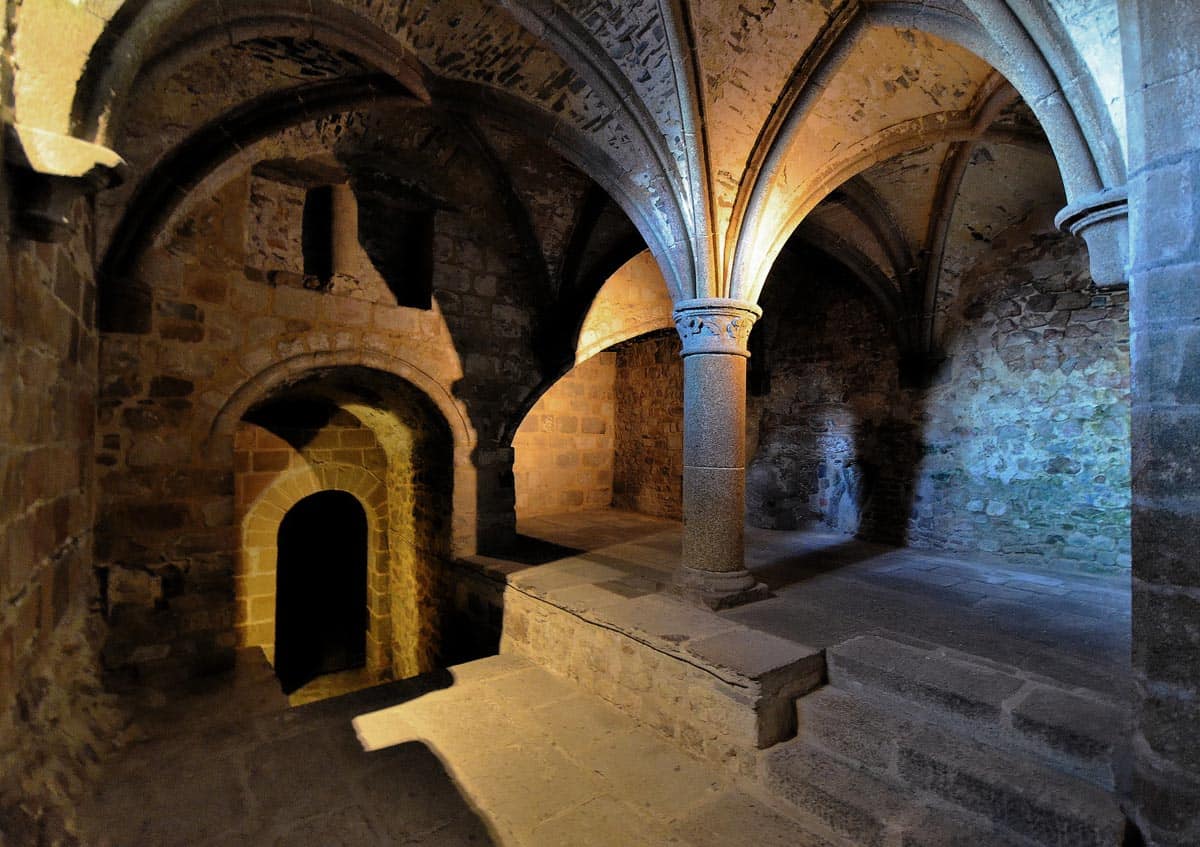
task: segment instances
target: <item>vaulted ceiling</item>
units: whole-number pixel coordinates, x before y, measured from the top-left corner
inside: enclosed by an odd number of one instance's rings
[[[934,343],[938,302],[982,240],[1038,208],[1124,182],[1124,161],[1104,66],[1115,42],[1098,24],[1116,7],[1106,0],[1056,0],[1051,10],[1003,0],[790,0],[398,0],[388,3],[359,0],[110,0],[91,4],[55,39],[42,15],[35,30],[16,27],[17,56],[31,65],[58,60],[63,69],[17,90],[17,116],[114,148],[130,163],[132,179],[102,197],[97,233],[111,281],[188,195],[234,161],[281,155],[269,139],[327,114],[433,109],[453,120],[493,170],[539,252],[551,288],[575,329],[603,279],[645,243],[656,256],[673,299],[716,296],[755,300],[779,252],[795,236],[825,249],[865,279],[916,349]],[[66,83],[71,89],[69,116],[51,114],[46,93]]]

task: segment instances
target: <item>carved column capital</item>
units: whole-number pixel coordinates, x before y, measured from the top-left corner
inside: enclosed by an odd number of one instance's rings
[[[682,340],[682,353],[684,357],[700,353],[712,353],[736,355],[748,358],[747,341],[753,325],[762,316],[762,311],[757,305],[744,301],[721,298],[704,298],[677,302],[673,315],[677,330]]]

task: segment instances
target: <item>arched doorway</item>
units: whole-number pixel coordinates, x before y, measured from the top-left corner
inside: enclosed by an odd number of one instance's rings
[[[320,491],[301,500],[286,514],[279,525],[275,643],[275,668],[285,693],[290,693],[318,676],[365,665],[366,656],[367,602],[367,517],[355,496],[341,491]]]

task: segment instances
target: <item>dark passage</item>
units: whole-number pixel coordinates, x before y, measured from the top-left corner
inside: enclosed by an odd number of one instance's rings
[[[365,662],[367,559],[367,528],[364,510],[352,495],[336,490],[315,493],[297,503],[281,521],[278,537],[275,661],[276,673],[286,693],[290,693],[320,675],[362,666]]]

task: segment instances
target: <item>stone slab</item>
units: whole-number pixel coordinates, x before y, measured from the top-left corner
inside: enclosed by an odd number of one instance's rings
[[[750,679],[763,680],[785,671],[800,670],[801,665],[806,673],[823,667],[821,651],[802,644],[757,631],[741,628],[689,642],[688,649],[690,653],[715,667],[725,668]]]
[[[1024,681],[977,665],[958,664],[932,657],[925,651],[875,636],[860,636],[828,650],[830,681],[842,688],[854,683],[930,704],[970,719],[999,720],[1004,702],[1022,688]]]
[[[674,644],[681,644],[736,629],[738,625],[725,620],[705,610],[666,596],[655,594],[635,598],[603,610],[603,618],[606,624],[624,631],[642,634]]]
[[[1005,750],[1032,756],[1040,763],[1110,790],[1117,784],[1127,753],[1130,715],[1127,706],[1081,689],[1067,690],[1048,679],[988,660],[949,650],[900,643],[874,636],[850,640],[829,650],[829,678],[839,688],[903,714],[939,722]]]
[[[1037,687],[1012,709],[1011,719],[1014,729],[1028,736],[1035,741],[1072,756],[1084,759],[1111,760],[1117,740],[1129,737],[1131,730],[1129,713],[1111,704],[1044,687]]]

